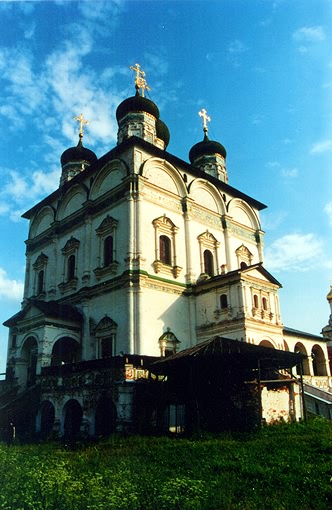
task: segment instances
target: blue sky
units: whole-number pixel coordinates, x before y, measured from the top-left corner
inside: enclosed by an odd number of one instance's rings
[[[150,91],[149,96],[158,106],[171,134],[168,151],[187,161],[191,146],[202,139],[202,125],[197,112],[204,106],[211,118],[208,136],[221,142],[227,148],[228,183],[269,206],[261,215],[265,239],[265,266],[283,285],[280,296],[283,321],[286,326],[317,334],[328,322],[329,308],[325,297],[332,282],[331,232],[332,228],[331,159],[332,154],[331,95],[332,80],[331,25],[332,6],[329,0],[172,0],[42,1],[0,1],[0,168],[2,185],[0,189],[0,323],[19,311],[22,298],[28,223],[20,215],[59,186],[61,152],[78,142],[78,127],[72,118],[82,112],[89,122],[83,142],[100,156],[115,146],[117,129],[115,110],[120,101],[134,93],[131,66],[138,62],[145,71]],[[7,345],[7,329],[0,326],[0,371],[4,371]]]

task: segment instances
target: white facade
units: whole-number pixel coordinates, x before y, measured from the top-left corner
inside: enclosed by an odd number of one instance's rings
[[[301,341],[291,338],[285,333],[280,314],[278,292],[280,284],[264,267],[264,236],[258,215],[264,205],[228,185],[224,149],[215,154],[204,155],[204,143],[220,145],[206,140],[201,143],[197,166],[187,163],[166,152],[163,137],[158,132],[158,119],[154,104],[145,98],[143,107],[137,95],[119,114],[119,138],[117,146],[98,160],[89,154],[77,155],[74,148],[63,164],[60,188],[24,215],[30,222],[27,250],[25,289],[22,310],[6,323],[10,328],[8,355],[8,366],[23,389],[34,373],[40,374],[43,367],[120,355],[160,356],[166,354],[162,337],[169,331],[176,341],[167,343],[168,351],[182,350],[217,335],[254,344],[294,351],[301,344],[309,355],[311,343],[319,344],[321,357],[326,367],[320,371],[330,386],[327,350],[324,342],[304,336]],[[141,111],[146,106],[149,112]]]

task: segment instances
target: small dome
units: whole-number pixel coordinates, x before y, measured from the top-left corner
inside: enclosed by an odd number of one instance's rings
[[[332,286],[330,286],[330,290],[326,297],[326,298],[328,301],[332,301]]]
[[[218,142],[210,140],[206,134],[203,141],[199,142],[192,147],[189,153],[189,159],[192,164],[200,157],[206,155],[220,154],[226,160],[226,150],[224,146]]]
[[[165,149],[168,145],[170,140],[170,134],[169,130],[167,126],[162,120],[158,119],[156,125],[157,137],[163,141],[164,141],[165,145]]]
[[[124,118],[126,114],[133,112],[144,112],[148,113],[152,115],[157,119],[159,119],[159,110],[156,104],[152,101],[147,98],[140,95],[137,88],[136,95],[128,98],[123,101],[118,107],[116,111],[116,117],[118,122],[123,118]]]
[[[97,161],[97,157],[95,153],[89,149],[85,148],[80,137],[80,139],[77,146],[68,149],[64,151],[61,157],[61,166],[64,167],[67,163],[82,162],[88,162],[90,165],[96,161]]]

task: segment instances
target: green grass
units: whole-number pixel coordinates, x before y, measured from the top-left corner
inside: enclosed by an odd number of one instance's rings
[[[0,444],[0,510],[224,510],[327,510],[332,508],[332,423],[322,420],[315,420],[306,424],[281,425],[262,429],[253,434],[226,434],[189,439],[160,437],[114,436],[104,442],[77,445],[75,449],[70,449],[55,443],[34,445],[15,445],[11,448]]]

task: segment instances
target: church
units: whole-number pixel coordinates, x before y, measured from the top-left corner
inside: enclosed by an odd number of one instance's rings
[[[227,414],[229,420],[220,420],[220,428],[249,413],[253,420],[269,423],[282,419],[302,419],[306,411],[305,388],[319,388],[331,397],[332,385],[326,341],[321,337],[286,328],[281,319],[278,291],[281,285],[264,266],[264,235],[260,221],[260,211],[267,206],[228,184],[225,147],[208,136],[209,117],[204,109],[199,112],[202,124],[202,140],[191,147],[187,163],[167,151],[170,135],[156,104],[146,96],[147,84],[144,73],[137,63],[132,69],[135,76],[135,94],[122,102],[115,111],[118,126],[117,145],[101,157],[83,145],[85,120],[82,114],[74,118],[79,122],[79,143],[62,154],[59,188],[22,215],[29,222],[24,293],[21,310],[5,322],[9,335],[6,379],[0,387],[1,420],[14,420],[19,437],[96,437],[118,432],[166,430],[180,432],[197,425],[199,416],[190,410],[197,395],[201,395],[199,406],[208,399],[203,416],[208,429],[215,430],[213,415]],[[217,379],[209,379],[212,371],[219,374]]]

